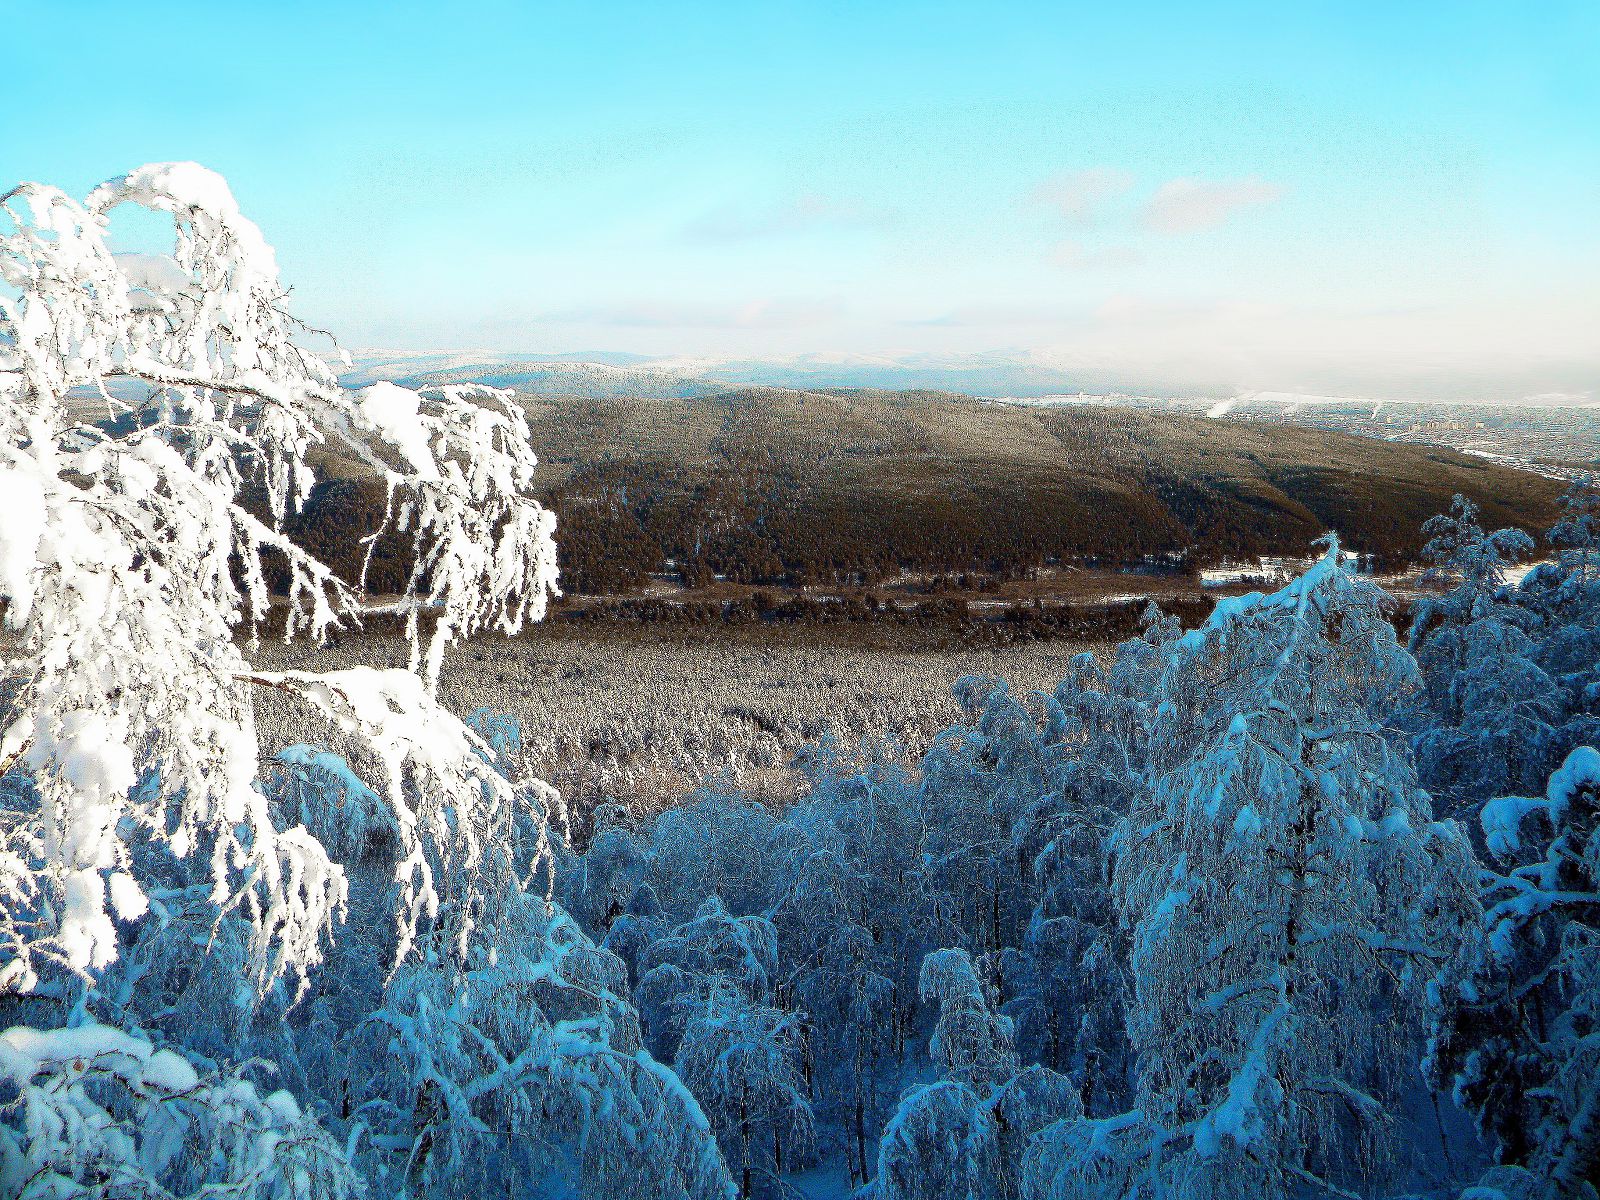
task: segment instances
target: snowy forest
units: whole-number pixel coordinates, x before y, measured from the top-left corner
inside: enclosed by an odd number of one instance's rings
[[[869,1197],[873,1200],[1099,1200],[1308,1197],[1594,1198],[1600,1173],[1600,486],[1580,479],[1541,548],[1523,532],[1484,529],[1467,499],[1425,526],[1434,586],[1398,635],[1390,596],[1345,565],[1331,531],[1314,566],[1279,592],[1224,599],[1192,630],[1155,608],[1112,657],[1082,654],[1052,693],[1018,694],[983,676],[951,681],[964,716],[917,761],[814,744],[796,802],[768,804],[714,780],[647,819],[618,804],[578,814],[528,769],[519,723],[485,708],[460,721],[434,699],[442,651],[455,640],[521,630],[558,592],[555,519],[535,500],[536,447],[511,395],[483,387],[342,389],[336,347],[292,317],[271,248],[216,174],[171,162],[112,179],[82,199],[30,182],[0,198],[0,1029],[0,1194],[9,1197]],[[385,527],[416,548],[402,592],[375,600],[284,536],[330,448],[386,481]],[[410,669],[266,670],[255,659],[262,632],[313,640],[381,618],[406,628]],[[112,255],[109,228],[132,207],[169,220],[174,248],[160,262]],[[263,745],[252,706],[270,692],[337,739]],[[1548,558],[1513,586],[1508,567]]]

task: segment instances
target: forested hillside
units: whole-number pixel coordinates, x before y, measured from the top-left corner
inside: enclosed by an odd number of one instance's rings
[[[691,399],[523,399],[545,499],[558,516],[563,587],[571,593],[626,593],[669,565],[691,587],[719,576],[748,584],[874,584],[903,570],[1015,579],[1049,562],[1136,566],[1151,561],[1192,565],[1264,555],[1301,556],[1312,539],[1330,527],[1383,568],[1410,565],[1421,548],[1420,524],[1458,493],[1472,496],[1494,522],[1531,529],[1549,525],[1559,484],[1445,449],[1385,443],[1318,430],[1210,420],[1150,409],[992,404],[945,394],[759,389]],[[346,465],[347,479],[324,481],[289,530],[346,572],[359,561],[358,538],[382,520],[383,489]],[[381,546],[370,583],[379,592],[399,591],[400,546]]]

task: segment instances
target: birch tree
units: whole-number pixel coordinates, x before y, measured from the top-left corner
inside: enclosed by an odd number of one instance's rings
[[[0,1003],[51,1027],[14,1026],[0,1037],[6,1105],[0,1112],[0,1171],[25,1194],[342,1195],[361,1186],[356,1172],[394,1151],[410,1163],[384,1190],[429,1189],[429,1162],[460,1161],[460,1141],[543,1082],[537,1110],[565,1114],[570,1153],[578,1116],[619,1116],[614,1139],[579,1140],[582,1187],[645,1186],[699,1196],[723,1194],[729,1184],[703,1116],[671,1072],[642,1053],[627,1005],[610,989],[604,956],[538,888],[556,796],[537,780],[513,780],[495,745],[445,711],[432,696],[445,645],[489,628],[514,634],[557,594],[553,517],[533,498],[535,460],[523,415],[507,394],[475,387],[342,389],[314,331],[291,315],[270,247],[219,176],[188,162],[146,165],[79,198],[29,182],[0,195],[0,583],[7,633],[0,738]],[[241,1025],[285,1011],[327,961],[351,896],[352,859],[380,831],[387,916],[372,1027],[388,1028],[411,1111],[352,1115],[349,1140],[333,1142],[287,1093],[263,1093],[235,1070],[95,1017],[140,1021],[142,988],[231,977]],[[321,455],[349,458],[387,485],[385,528],[409,540],[415,560],[403,595],[378,604],[285,538],[282,524],[309,496]],[[362,828],[334,823],[327,777],[308,790],[258,788],[253,694],[273,688],[365,748],[374,778],[343,789]],[[406,670],[260,671],[250,658],[266,623],[314,640],[379,613],[403,620],[412,649]],[[123,205],[171,220],[172,252],[152,263],[112,253],[111,230]],[[513,1029],[467,1009],[485,991],[521,1022]],[[641,1166],[620,1149],[643,1138],[664,1151]],[[183,946],[191,957],[179,970],[148,971]],[[269,572],[288,579],[282,599],[268,593]],[[289,770],[329,767],[308,751]],[[177,1029],[191,1013],[156,1010]]]
[[[1396,1092],[1417,1071],[1423,1010],[1440,989],[1475,913],[1468,846],[1454,824],[1435,822],[1387,716],[1417,683],[1414,665],[1396,642],[1378,588],[1344,570],[1332,538],[1325,558],[1281,592],[1221,601],[1207,624],[1178,640],[1157,687],[1146,788],[1115,836],[1117,898],[1133,935],[1130,1030],[1138,1057],[1136,1108],[1127,1117],[1046,1129],[1029,1165],[1035,1195],[1148,1195],[1265,1197],[1339,1188],[1380,1168]]]
[[[1533,550],[1533,540],[1517,529],[1484,530],[1478,523],[1476,505],[1458,494],[1449,513],[1432,518],[1423,527],[1431,537],[1424,550],[1429,579],[1444,590],[1419,602],[1409,637],[1409,647],[1419,660],[1429,713],[1416,740],[1420,775],[1444,811],[1471,821],[1485,799],[1531,781],[1530,772],[1544,777],[1544,749],[1567,704],[1563,689],[1539,665],[1533,613],[1514,602],[1506,583],[1508,569]]]

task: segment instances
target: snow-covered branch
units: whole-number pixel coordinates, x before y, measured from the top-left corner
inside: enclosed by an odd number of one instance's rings
[[[393,524],[418,550],[409,596],[388,608],[409,613],[414,665],[434,678],[445,641],[493,626],[509,632],[540,616],[556,585],[552,517],[530,496],[536,462],[520,410],[499,392],[453,387],[428,396],[385,384],[351,394],[307,343],[309,331],[288,312],[272,249],[218,176],[191,163],[147,165],[99,186],[82,202],[44,184],[19,184],[0,199],[0,453],[0,590],[18,649],[9,667],[16,699],[0,720],[0,766],[27,771],[39,802],[29,818],[6,823],[0,877],[5,937],[23,951],[0,972],[4,989],[35,987],[46,963],[92,973],[116,955],[115,920],[136,920],[145,909],[127,838],[158,838],[178,857],[207,856],[218,907],[243,912],[256,926],[267,974],[305,971],[341,910],[340,874],[304,831],[277,828],[254,782],[258,753],[249,687],[256,680],[238,640],[279,608],[288,633],[318,637],[363,615],[360,591],[289,542],[276,525],[306,499],[316,478],[310,453],[331,447],[380,474],[390,489]],[[377,737],[401,827],[442,835],[437,811],[499,795],[473,739],[445,723],[400,725],[373,706],[431,712],[423,685],[388,679],[342,706],[338,689],[282,678],[355,733]],[[146,271],[111,252],[111,229],[125,204],[170,216],[174,240],[165,271]],[[437,907],[425,854],[416,851],[401,895],[408,929]],[[450,837],[468,857],[481,849],[481,834],[465,819]],[[288,579],[281,602],[267,590],[269,561]],[[427,732],[430,751],[401,751],[399,738]],[[424,654],[418,609],[438,615]],[[96,403],[113,419],[84,423]],[[160,780],[133,797],[135,781]],[[405,789],[425,782],[426,799]]]

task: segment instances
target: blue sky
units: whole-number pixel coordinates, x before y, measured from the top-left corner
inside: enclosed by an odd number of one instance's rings
[[[680,355],[1030,353],[1052,362],[1148,371],[1152,383],[1396,395],[1443,384],[1468,395],[1590,390],[1600,377],[1600,4],[823,4],[65,3],[4,6],[10,97],[0,113],[0,177],[46,180],[76,191],[147,160],[193,159],[221,171],[272,242],[301,312],[355,347],[617,350]]]

